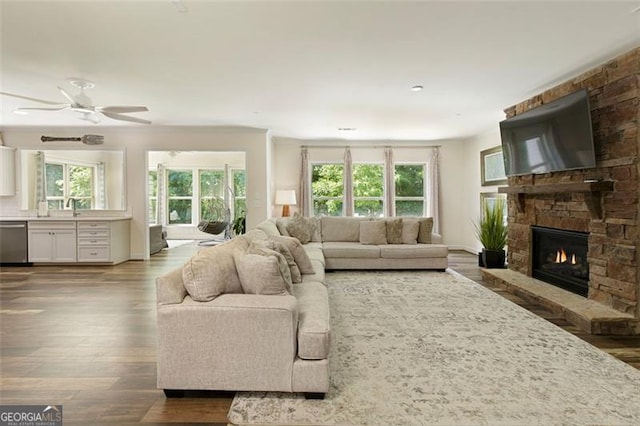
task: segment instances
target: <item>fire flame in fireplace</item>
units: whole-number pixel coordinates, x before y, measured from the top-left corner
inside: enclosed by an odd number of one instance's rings
[[[556,256],[555,263],[566,263],[568,259],[567,255],[564,249],[561,249],[556,252]],[[572,253],[570,262],[573,266],[577,263],[575,254],[573,254]]]

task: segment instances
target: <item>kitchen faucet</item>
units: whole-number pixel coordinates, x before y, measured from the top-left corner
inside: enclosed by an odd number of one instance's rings
[[[72,213],[74,217],[77,216],[76,207],[76,199],[73,198],[69,198],[66,204],[66,207],[69,207],[70,203],[72,207]]]

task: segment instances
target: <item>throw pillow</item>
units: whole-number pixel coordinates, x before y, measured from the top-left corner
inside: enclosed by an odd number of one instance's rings
[[[268,235],[280,235],[280,231],[279,231],[275,222],[271,220],[268,219],[263,221],[256,226],[256,229],[259,229],[263,231]]]
[[[271,236],[267,239],[280,242],[287,246],[294,258],[295,262],[299,268],[302,274],[314,274],[315,272],[313,266],[309,257],[306,251],[300,242],[300,241],[293,237],[275,236]]]
[[[289,294],[287,290],[287,283],[281,272],[278,259],[274,256],[264,256],[257,254],[245,253],[240,251],[236,251],[233,257],[244,292],[248,294],[277,295],[285,295]]]
[[[367,245],[376,245],[387,244],[386,233],[386,225],[384,221],[367,221],[360,223],[360,232],[359,243]]]
[[[287,261],[284,256],[276,251],[266,247],[266,242],[252,242],[247,249],[247,254],[254,254],[267,257],[272,257],[276,259],[279,270],[279,273],[285,283],[285,289],[291,294],[293,290],[290,269]],[[239,271],[238,274],[242,285],[242,278]],[[244,283],[243,285],[243,291],[244,289]]]
[[[280,235],[285,236],[290,236],[289,232],[287,231],[286,227],[290,220],[290,218],[279,218],[277,219],[276,220],[276,225]]]
[[[182,274],[184,286],[193,300],[204,302],[212,300],[224,293],[242,293],[242,286],[235,265],[233,255],[236,249],[245,250],[248,246],[248,242],[241,238],[236,238],[217,246],[201,249],[183,265]]]
[[[386,240],[388,244],[402,244],[403,218],[397,218],[395,219],[388,219],[385,221],[386,225]]]
[[[409,220],[403,219],[402,240],[402,244],[417,244],[417,240],[419,229],[419,222],[416,220]]]
[[[267,248],[275,251],[279,253],[284,257],[287,262],[291,275],[291,279],[293,283],[298,283],[302,282],[301,272],[291,252],[288,248],[283,242],[270,239],[264,242],[264,243]]]
[[[431,244],[431,236],[433,228],[433,217],[427,218],[422,218],[418,220],[419,224],[418,243],[427,244]]]
[[[304,217],[300,215],[296,212],[293,217],[287,225],[286,228],[288,232],[291,236],[296,238],[303,244],[310,242],[315,232],[315,227],[312,220],[309,218]]]

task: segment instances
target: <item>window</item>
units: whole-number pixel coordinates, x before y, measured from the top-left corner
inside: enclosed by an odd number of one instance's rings
[[[236,218],[241,214],[246,212],[246,175],[245,170],[232,170],[233,180],[233,191],[235,196],[233,206],[234,212],[233,217]]]
[[[157,218],[157,184],[158,186],[157,177],[157,170],[150,170],[148,173],[148,182],[149,204],[149,224],[156,224]]]
[[[241,169],[230,170],[229,177],[225,180],[225,171],[220,169],[194,169],[167,169],[166,178],[166,184],[167,192],[165,200],[168,214],[168,224],[173,225],[186,224],[190,225],[196,224],[201,220],[226,220],[227,211],[225,211],[224,196],[225,181],[233,185],[232,192],[229,192],[229,220],[233,219],[235,214],[246,210],[246,184],[245,171]],[[149,173],[149,223],[156,223],[155,211],[158,201],[156,197],[158,184],[156,171],[152,170]]]
[[[59,210],[64,209],[66,201],[70,198],[75,198],[75,208],[79,210],[93,209],[95,191],[94,186],[95,167],[83,165],[67,163],[45,162],[46,186],[46,198],[49,209]]]
[[[225,220],[226,216],[226,212],[224,206],[224,171],[220,170],[199,170],[200,200],[200,220]]]
[[[396,216],[422,216],[425,212],[425,164],[396,164],[394,180],[395,182],[395,211]]]
[[[167,170],[168,205],[168,224],[192,224],[193,189],[193,174],[191,170]]]
[[[359,216],[372,216],[377,217],[384,216],[384,182],[383,178],[384,174],[384,169],[382,164],[353,164],[353,187],[354,209],[354,215]]]
[[[341,216],[343,213],[343,174],[344,168],[343,164],[313,164],[312,169],[311,185],[312,199],[313,215],[318,216],[322,215],[335,216]]]

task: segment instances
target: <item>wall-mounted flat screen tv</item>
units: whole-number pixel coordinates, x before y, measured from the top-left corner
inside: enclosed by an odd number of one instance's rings
[[[536,174],[567,170],[590,168],[595,167],[595,153],[588,93],[582,90],[500,122],[500,127],[506,175],[510,176],[528,174]]]

